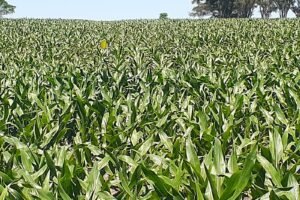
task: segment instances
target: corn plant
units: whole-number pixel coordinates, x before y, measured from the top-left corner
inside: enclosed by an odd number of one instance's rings
[[[176,20],[97,22],[70,20],[22,20],[0,20],[0,199],[50,199],[188,199],[222,200],[249,199],[299,199],[300,163],[300,66],[300,21],[294,20]]]

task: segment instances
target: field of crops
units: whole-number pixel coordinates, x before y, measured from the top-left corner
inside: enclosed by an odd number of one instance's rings
[[[299,199],[300,165],[300,20],[217,20],[195,21],[143,21],[99,22],[52,20],[0,20],[0,200],[31,199],[49,200],[54,199],[198,199],[216,200],[255,199]],[[101,48],[101,43],[104,39],[109,43],[108,48]]]

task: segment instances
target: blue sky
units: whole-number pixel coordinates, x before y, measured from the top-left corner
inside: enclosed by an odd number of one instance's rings
[[[193,5],[191,4],[191,0],[6,0],[11,4],[16,6],[16,12],[13,14],[6,17],[15,18],[54,18],[77,19],[102,20],[111,20],[134,19],[154,19],[158,18],[160,13],[167,12],[170,18],[189,18],[189,12],[191,12]],[[254,17],[259,17],[258,8],[254,13]],[[288,16],[293,18],[294,14],[291,11]],[[271,17],[278,17],[278,14],[274,13]]]
[[[103,20],[137,19],[147,18],[148,19],[158,18],[160,13],[167,12],[171,18],[188,18],[192,7],[191,0],[6,0],[11,4],[17,6],[15,14],[10,15],[6,17],[19,18],[27,17],[30,18],[55,18],[80,19]]]

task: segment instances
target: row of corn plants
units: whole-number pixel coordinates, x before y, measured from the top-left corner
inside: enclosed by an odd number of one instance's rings
[[[300,20],[182,20],[101,22],[54,20],[0,20],[0,200],[31,199],[47,200],[58,199],[68,200],[73,199],[171,199],[224,200],[247,199],[299,199],[300,163],[300,64]]]

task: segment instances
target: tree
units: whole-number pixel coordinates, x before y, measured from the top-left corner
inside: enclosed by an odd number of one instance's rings
[[[295,5],[291,7],[292,10],[295,14],[298,19],[300,16],[300,0],[297,0],[295,3]]]
[[[258,4],[260,9],[261,17],[265,19],[269,18],[272,12],[277,10],[274,0],[257,0],[257,4]]]
[[[238,15],[238,17],[243,18],[250,18],[253,14],[253,9],[255,8],[255,4],[256,0],[238,0],[236,1],[235,2],[235,6],[236,12]]]
[[[252,16],[252,14],[255,4],[255,0],[193,0],[191,4],[196,4],[192,11],[191,16],[197,16],[212,15],[213,17],[224,18],[234,18],[232,17],[248,18]]]
[[[160,13],[160,15],[159,19],[164,19],[162,20],[168,19],[168,14],[166,13]]]
[[[192,4],[196,4],[197,5],[193,8],[191,14],[190,12],[190,16],[197,17],[203,16],[207,15],[212,14],[210,6],[212,5],[209,3],[198,0],[193,0],[192,3]]]
[[[199,16],[212,15],[215,17],[224,18],[228,18],[232,17],[234,5],[234,1],[236,0],[221,0],[223,1],[217,0],[193,0],[192,3],[192,4],[196,4],[192,11],[191,16]]]
[[[2,18],[4,14],[5,15],[10,14],[10,13],[14,13],[15,9],[15,6],[11,5],[6,2],[6,0],[0,0],[0,18]]]
[[[286,18],[287,16],[288,11],[290,10],[294,3],[294,0],[274,0],[274,2],[279,11],[280,18]]]

